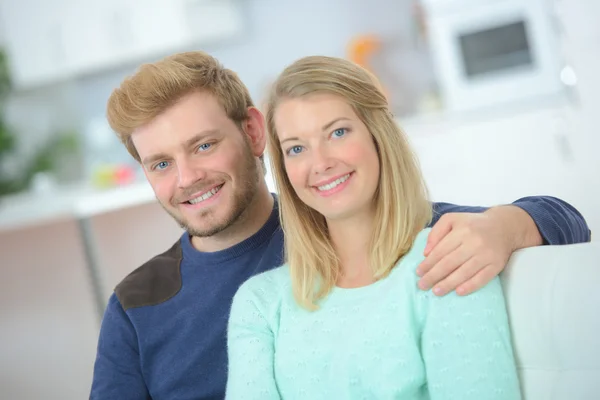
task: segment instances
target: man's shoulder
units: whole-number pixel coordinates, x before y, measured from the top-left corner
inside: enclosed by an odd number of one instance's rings
[[[121,305],[125,311],[132,308],[156,305],[162,303],[176,295],[182,287],[181,268],[182,254],[181,241],[179,240],[166,251],[154,257],[132,272],[123,279],[115,288],[115,294]]]

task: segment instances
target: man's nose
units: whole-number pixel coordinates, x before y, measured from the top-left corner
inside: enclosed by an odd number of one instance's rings
[[[177,162],[178,180],[178,188],[186,188],[191,186],[206,177],[206,173],[204,169],[185,160]]]

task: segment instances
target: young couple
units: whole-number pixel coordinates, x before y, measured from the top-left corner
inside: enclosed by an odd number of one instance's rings
[[[130,274],[116,287],[103,317],[91,394],[91,399],[314,399],[318,398],[487,399],[520,399],[507,315],[498,275],[515,249],[542,244],[564,244],[588,241],[590,233],[581,215],[572,206],[552,197],[527,197],[509,205],[484,209],[429,202],[417,162],[393,117],[373,75],[346,60],[324,57],[306,57],[289,66],[275,82],[267,108],[266,123],[239,78],[204,52],[181,53],[142,67],[113,92],[108,104],[108,120],[134,158],[140,162],[161,206],[186,230],[174,245]],[[269,193],[264,178],[263,154],[267,145],[279,196]]]

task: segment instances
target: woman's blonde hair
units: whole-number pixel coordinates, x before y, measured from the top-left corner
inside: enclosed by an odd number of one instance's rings
[[[390,113],[387,100],[377,79],[370,73],[356,64],[344,59],[321,56],[312,56],[300,59],[287,67],[275,81],[267,103],[268,152],[275,181],[280,197],[281,221],[285,236],[285,254],[290,270],[294,295],[300,305],[310,310],[318,309],[317,302],[328,294],[335,285],[341,273],[340,263],[329,236],[325,217],[302,202],[295,192],[286,174],[283,152],[279,143],[275,119],[278,104],[283,100],[297,98],[318,93],[326,93],[340,96],[351,106],[370,132],[376,148],[380,165],[380,177],[374,200],[376,212],[370,247],[370,265],[377,280],[387,276],[400,259],[411,248],[416,236],[431,220],[432,210],[427,191],[417,160],[410,147],[406,137]]]

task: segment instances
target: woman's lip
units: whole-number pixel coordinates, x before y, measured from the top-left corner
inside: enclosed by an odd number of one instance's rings
[[[337,176],[333,178],[323,181],[317,183],[311,186],[318,189],[319,186],[323,186],[331,183],[334,182],[339,179],[346,176],[351,176],[353,172],[349,172]]]
[[[311,189],[314,190],[316,194],[322,197],[327,197],[335,194],[344,190],[349,183],[350,183],[353,178],[354,173],[349,173],[351,174],[342,175],[344,176],[348,175],[348,178],[334,187],[329,189],[324,190],[320,190],[317,186]]]

